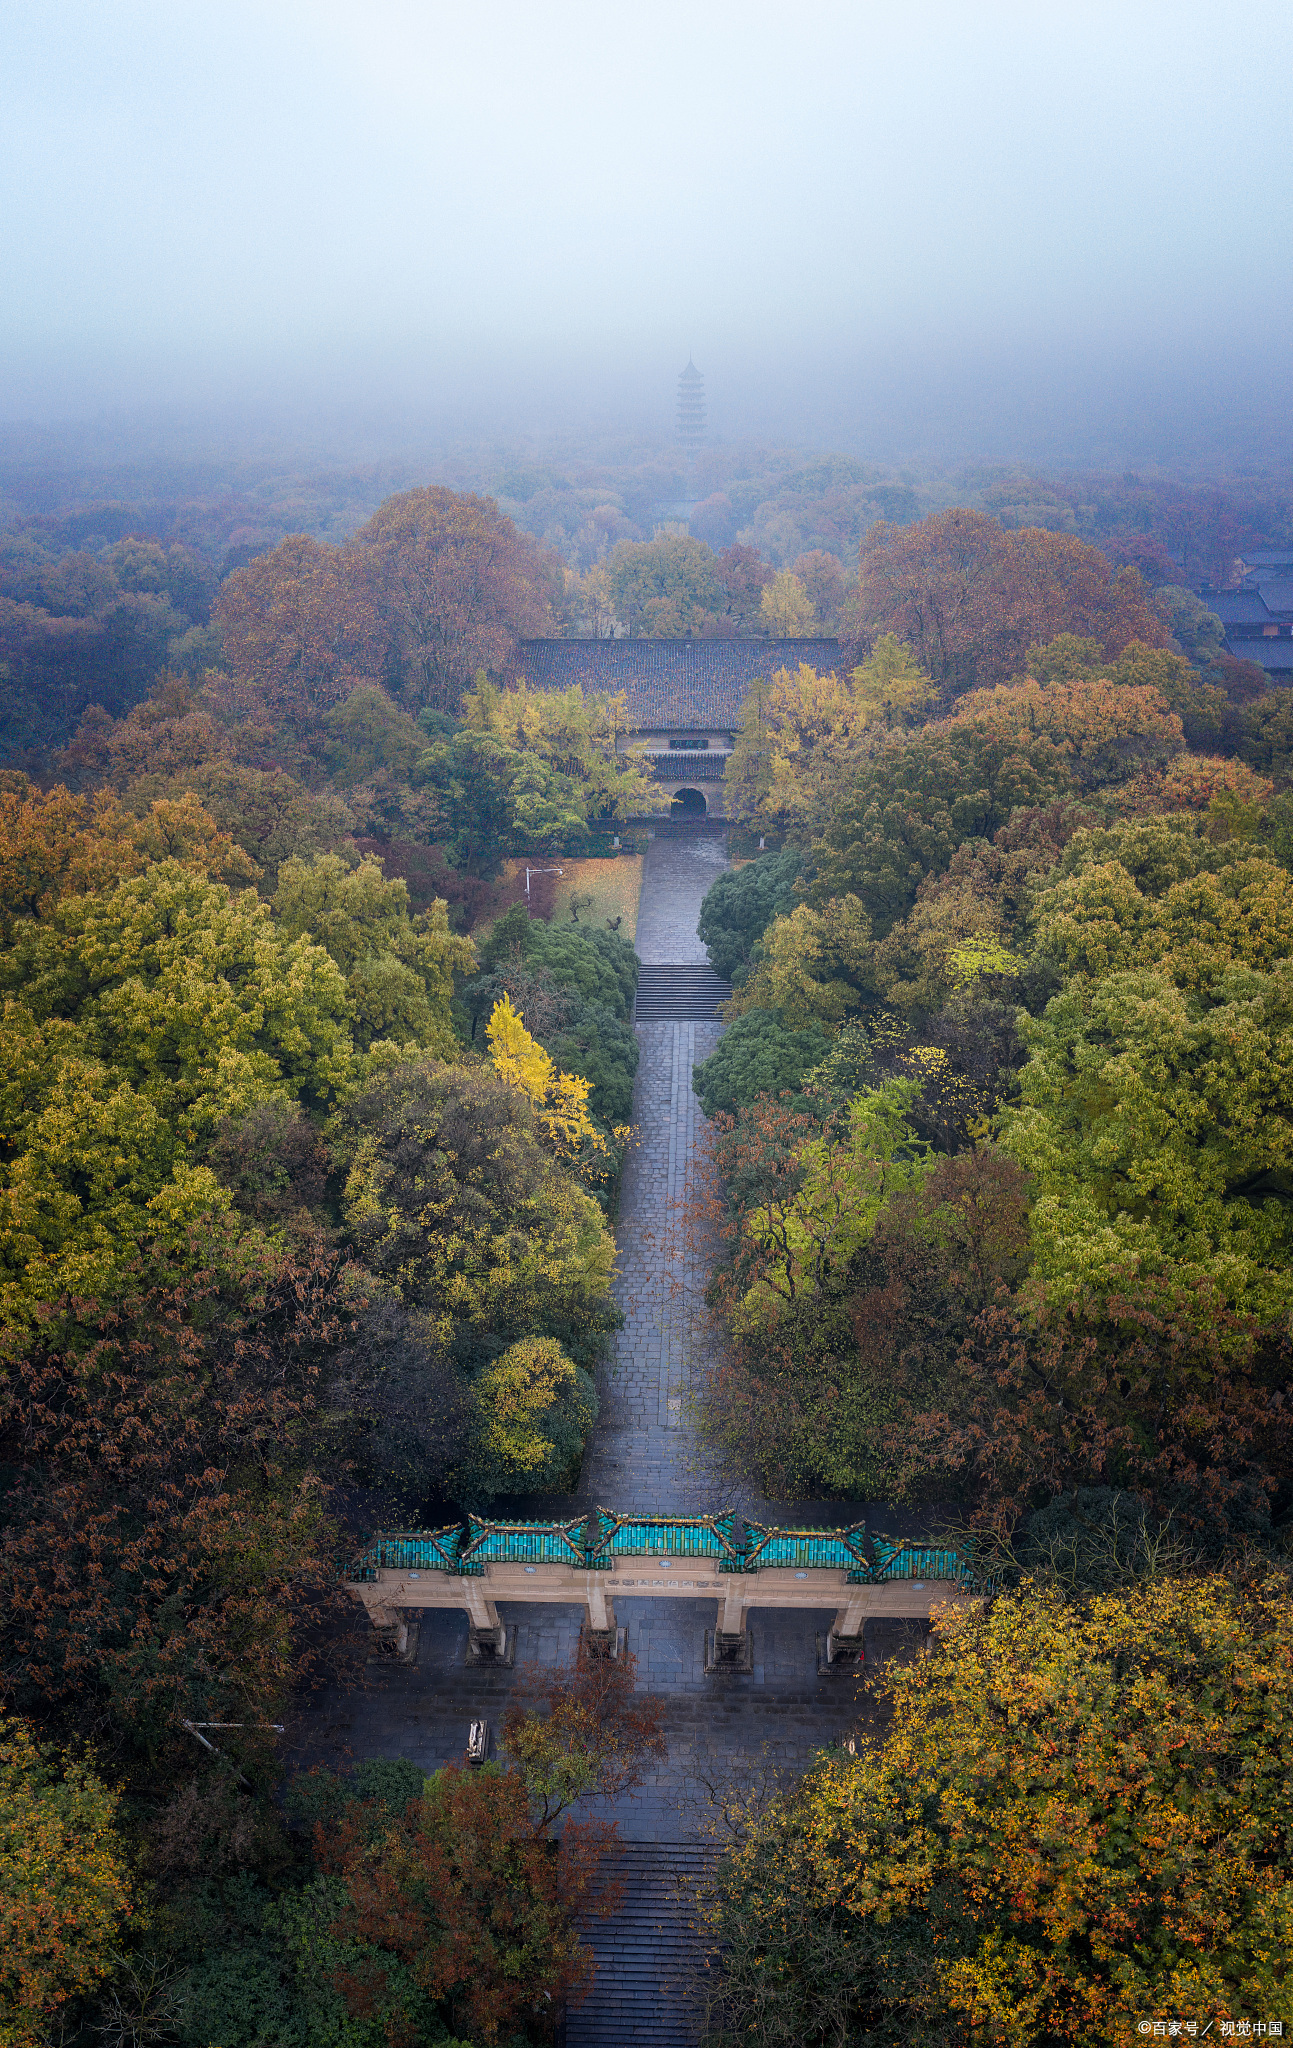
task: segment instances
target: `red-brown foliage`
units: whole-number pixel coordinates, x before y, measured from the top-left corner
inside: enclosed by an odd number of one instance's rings
[[[157,1275],[120,1304],[64,1303],[50,1306],[34,1341],[15,1331],[6,1340],[0,1410],[0,1458],[14,1470],[0,1542],[0,1632],[8,1689],[22,1701],[54,1710],[97,1739],[154,1750],[177,1739],[182,1720],[264,1721],[302,1672],[301,1620],[331,1586],[330,1533],[314,1463],[322,1357],[341,1327],[337,1259],[320,1246],[305,1245],[232,1285],[209,1274],[177,1284]]]
[[[1002,683],[1025,670],[1027,649],[1064,633],[1097,639],[1106,658],[1113,659],[1134,639],[1153,647],[1168,646],[1171,637],[1150,602],[1138,572],[1128,567],[1114,573],[1105,554],[1071,535],[1030,527],[1010,532],[986,514],[959,508],[901,528],[881,522],[868,532],[861,551],[857,611],[870,634],[892,632],[909,644],[939,686],[950,692]]]
[[[551,627],[552,566],[529,536],[520,532],[491,499],[438,486],[395,494],[355,535],[358,554],[365,561],[394,649],[405,697],[413,707],[425,704],[456,714],[463,694],[480,668],[498,676],[509,666],[520,637],[536,635]]]
[[[388,643],[367,580],[367,563],[355,552],[325,545],[298,534],[231,574],[222,585],[212,615],[236,679],[253,688],[276,716],[295,728],[311,721],[347,695],[357,678],[379,676],[385,664]]]
[[[571,1666],[544,1671],[520,1697],[510,1702],[503,1719],[503,1746],[520,1764],[545,1823],[552,1823],[576,1798],[587,1796],[613,1797],[633,1790],[641,1781],[646,1760],[663,1761],[668,1753],[663,1734],[664,1707],[660,1699],[636,1694],[637,1659],[630,1654],[613,1657],[591,1653],[582,1645]]]
[[[523,2028],[543,2033],[556,2023],[566,2002],[579,2000],[592,1980],[593,1958],[577,1929],[578,1918],[614,1912],[620,1901],[619,1888],[604,1874],[605,1857],[615,1838],[612,1824],[567,1822],[558,1841],[533,1813],[525,1781],[519,1772],[449,1765],[438,1772],[392,1824],[375,1832],[367,1802],[353,1804],[332,1833],[316,1828],[315,1856],[322,1869],[343,1879],[350,1905],[334,1930],[340,1939],[370,1944],[403,1967],[396,1977],[380,1960],[339,1977],[337,1986],[353,2015],[383,2015],[393,2044],[414,2038],[399,2026],[397,1995],[401,1976],[448,2010],[454,2031],[489,2045]]]
[[[997,1528],[1010,1527],[1028,1508],[1075,1486],[1114,1485],[1138,1492],[1151,1505],[1222,1541],[1261,1526],[1269,1501],[1293,1474],[1293,1386],[1286,1335],[1241,1327],[1219,1303],[1206,1315],[1170,1285],[1054,1311],[1032,1328],[1009,1300],[985,1310],[960,1353],[956,1399],[905,1415],[902,1426],[914,1466],[961,1473],[975,1492],[974,1519]]]

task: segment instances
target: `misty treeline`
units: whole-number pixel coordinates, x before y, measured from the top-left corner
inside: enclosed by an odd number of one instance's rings
[[[1092,543],[1117,567],[1136,566],[1150,589],[1228,584],[1240,548],[1289,536],[1293,497],[1278,480],[1195,486],[1165,477],[1080,475],[1053,477],[997,468],[889,471],[838,455],[808,460],[793,450],[704,449],[691,476],[672,458],[647,453],[599,463],[583,459],[542,462],[464,454],[455,459],[455,481],[497,504],[495,577],[507,581],[510,533],[512,588],[496,588],[507,633],[828,634],[864,629],[867,615],[855,596],[861,542],[880,523],[905,527],[956,507],[982,511],[1007,531],[1036,529]],[[384,495],[380,475],[231,475],[217,495],[204,478],[159,477],[147,499],[92,498],[80,480],[5,475],[0,536],[0,670],[5,680],[0,745],[15,764],[42,769],[92,702],[119,716],[147,693],[159,665],[193,676],[222,656],[210,614],[228,574],[304,533],[334,553],[357,549],[374,573],[391,540],[372,534]],[[404,628],[392,621],[387,587],[379,624],[388,641],[372,673],[407,684],[419,659],[428,685],[451,691],[439,708],[457,710],[453,692],[474,672],[469,663],[442,677],[433,651],[411,647]],[[661,532],[689,505],[689,534]],[[496,647],[484,615],[476,655]],[[636,551],[663,540],[654,560]]]
[[[727,777],[738,841],[775,849],[727,874],[706,903],[705,937],[739,989],[729,1033],[697,1079],[722,1127],[715,1204],[730,1247],[714,1283],[731,1342],[711,1417],[735,1451],[778,1487],[944,1500],[991,1537],[1002,1576],[1039,1565],[1061,1610],[1045,1661],[1024,1628],[1013,1668],[1075,1669],[1072,1596],[1112,1588],[1098,1653],[1122,1675],[1093,1720],[1125,1758],[1126,1641],[1226,1640],[1239,1669],[1264,1625],[1234,1573],[1237,1543],[1265,1570],[1282,1557],[1288,1511],[1286,1139],[1291,726],[1286,694],[1220,652],[1166,539],[1098,547],[1063,522],[1013,524],[980,507],[886,507],[851,548],[776,556],[741,538],[619,535],[581,565],[482,496],[436,487],[391,495],[344,537],[132,530],[128,512],[24,520],[4,543],[9,760],[0,777],[0,979],[4,980],[0,1585],[3,2021],[15,2043],[122,2038],[315,2046],[543,2040],[589,1963],[578,1916],[606,1905],[604,1831],[552,1828],[564,1800],[629,1784],[661,1739],[628,1665],[564,1673],[509,1724],[505,1767],[476,1778],[393,1766],[292,1785],[267,1734],[345,1644],[337,1577],[361,1519],[404,1523],[570,1486],[597,1409],[592,1372],[616,1323],[609,1224],[633,1078],[636,957],[614,918],[529,916],[504,865],[510,852],[599,851],[662,801],[613,701],[534,691],[523,678],[525,638],[575,629],[802,636],[807,659],[751,690]],[[761,1942],[795,1874],[808,1795],[777,1815]],[[813,1923],[785,1976],[808,2009],[841,1974]],[[1219,1567],[1197,1609],[1154,1609],[1166,1567]],[[857,2011],[901,2012],[904,1984],[845,1971]],[[866,1962],[865,1911],[818,1873],[819,1895]],[[1230,501],[1195,495],[1215,548],[1238,546]],[[1251,1957],[1260,1902],[1236,1907],[1235,1955]],[[187,1723],[221,1722],[226,1762],[199,1751]],[[1242,1807],[1266,1868],[1266,1808]],[[1259,1774],[1269,1763],[1265,1726],[1243,1735]]]

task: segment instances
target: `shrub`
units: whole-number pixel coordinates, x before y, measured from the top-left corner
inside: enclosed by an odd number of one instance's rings
[[[465,1499],[482,1500],[499,1493],[561,1490],[574,1484],[585,1441],[598,1414],[598,1400],[590,1374],[577,1367],[552,1338],[532,1337],[518,1341],[476,1376],[473,1389],[478,1409],[478,1434],[462,1489]]]
[[[779,853],[768,853],[719,875],[703,900],[697,930],[709,953],[712,966],[723,979],[731,981],[751,963],[757,943],[775,917],[788,914],[794,904],[794,883],[800,867],[799,853],[792,849]]]
[[[736,1018],[724,1033],[713,1055],[693,1068],[693,1086],[706,1117],[735,1112],[752,1104],[758,1095],[797,1089],[803,1076],[818,1065],[830,1050],[831,1038],[815,1023],[802,1030],[788,1030],[770,1011],[758,1009]]]
[[[639,963],[630,942],[609,929],[571,924],[548,924],[530,917],[522,905],[516,905],[497,921],[478,949],[482,967],[492,969],[521,961],[532,970],[545,968],[563,988],[576,991],[584,1000],[600,1002],[622,1018],[628,1016],[637,987]]]

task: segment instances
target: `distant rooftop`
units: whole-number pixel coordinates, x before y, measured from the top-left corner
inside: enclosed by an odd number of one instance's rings
[[[1257,571],[1277,569],[1293,570],[1293,545],[1287,545],[1272,549],[1244,550],[1242,558],[1245,569],[1249,574]]]
[[[1293,680],[1293,637],[1276,638],[1258,637],[1251,638],[1227,637],[1226,646],[1229,653],[1238,658],[1253,661],[1269,675],[1283,683]]]
[[[588,691],[627,696],[630,727],[642,731],[719,731],[736,729],[745,695],[755,678],[771,679],[778,669],[806,662],[824,673],[838,665],[841,643],[835,638],[771,640],[671,640],[642,638],[613,640],[545,639],[522,642],[516,668],[534,688],[565,689],[577,683]]]
[[[1241,588],[1236,590],[1215,591],[1205,590],[1202,594],[1203,600],[1214,614],[1227,626],[1241,624],[1265,624],[1271,621],[1272,615],[1260,588]]]

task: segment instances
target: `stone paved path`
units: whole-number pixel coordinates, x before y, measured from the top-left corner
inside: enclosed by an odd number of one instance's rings
[[[841,1523],[862,1517],[863,1503],[776,1507],[723,1471],[696,1434],[691,1409],[711,1359],[703,1301],[705,1261],[687,1226],[686,1205],[704,1149],[704,1121],[691,1086],[691,1067],[717,1044],[719,1025],[683,1023],[639,1026],[641,1057],[634,1098],[635,1146],[626,1164],[617,1229],[620,1272],[616,1291],[626,1319],[602,1382],[602,1407],[575,1495],[528,1500],[513,1510],[534,1517],[577,1512],[593,1504],[677,1513],[706,1513],[733,1506],[766,1519]],[[635,1796],[610,1807],[627,1845],[696,1842],[705,1800],[704,1781],[754,1767],[788,1771],[857,1724],[856,1679],[817,1676],[815,1638],[831,1616],[758,1609],[751,1618],[754,1669],[747,1677],[705,1677],[702,1633],[716,1618],[705,1602],[621,1598],[615,1604],[644,1687],[665,1698],[669,1757]],[[366,1689],[329,1700],[323,1714],[293,1733],[313,1757],[404,1756],[429,1769],[463,1756],[469,1721],[481,1715],[497,1726],[508,1697],[531,1667],[569,1661],[579,1636],[580,1609],[499,1604],[504,1619],[517,1625],[516,1670],[496,1673],[466,1668],[466,1616],[428,1613],[422,1617],[415,1665],[371,1668]],[[705,957],[694,932],[700,901],[724,861],[719,839],[652,842],[637,936],[641,957],[663,963]],[[570,2016],[568,2048],[614,2048],[628,2040],[684,2040],[689,2026],[675,1923],[662,1922],[659,1985],[634,2017],[614,1971],[615,1935],[600,1937],[608,1967],[585,2009]],[[868,1628],[871,1661],[902,1648],[915,1626],[891,1622]],[[886,1514],[883,1526],[906,1534],[913,1518]]]
[[[709,833],[686,838],[652,840],[647,853],[635,942],[638,957],[646,964],[707,964],[708,955],[696,932],[697,920],[704,895],[727,863],[722,836]]]
[[[690,1206],[708,1157],[705,1120],[692,1087],[692,1068],[714,1050],[722,1030],[719,1022],[639,1024],[640,1061],[633,1099],[634,1142],[625,1166],[616,1231],[619,1271],[615,1294],[626,1319],[601,1386],[602,1411],[584,1460],[578,1493],[551,1503],[554,1513],[571,1504],[696,1514],[737,1506],[752,1514],[766,1506],[757,1492],[727,1474],[703,1445],[694,1423],[694,1400],[702,1394],[711,1353],[704,1297],[709,1257]],[[653,842],[647,856],[636,943],[640,959],[654,965],[708,960],[695,930],[703,897],[726,864],[722,838],[717,835]]]
[[[708,1359],[703,1245],[696,1242],[696,1219],[688,1210],[704,1155],[704,1120],[691,1085],[692,1067],[716,1047],[721,1027],[716,1023],[655,1023],[638,1027],[641,1055],[634,1100],[635,1141],[625,1168],[617,1230],[620,1271],[615,1291],[626,1320],[617,1337],[613,1364],[603,1379],[601,1416],[585,1458],[579,1493],[581,1502],[681,1513],[707,1513],[735,1504],[733,1484],[702,1450],[692,1420],[693,1397],[702,1392]],[[754,1495],[742,1503],[754,1511]]]

